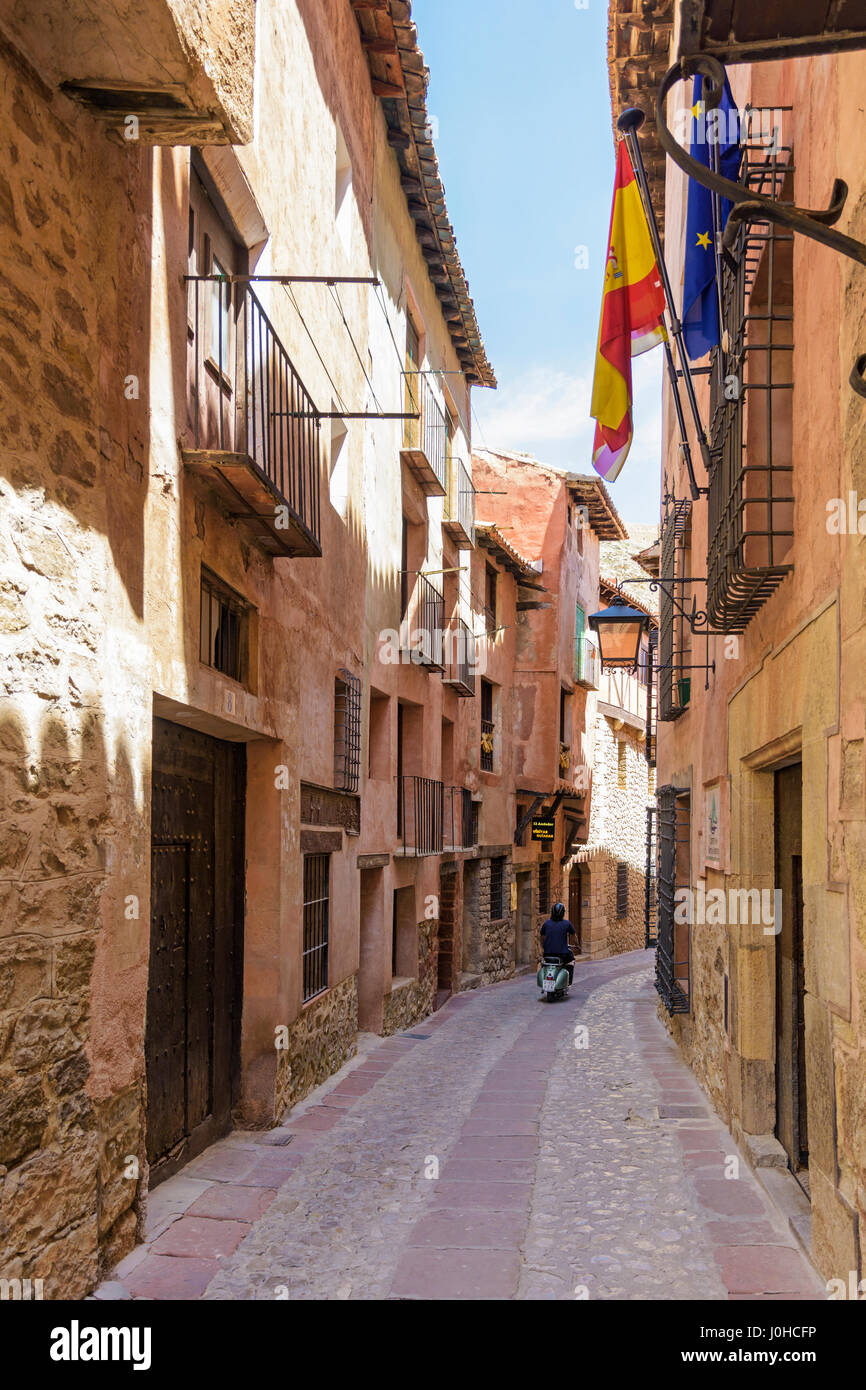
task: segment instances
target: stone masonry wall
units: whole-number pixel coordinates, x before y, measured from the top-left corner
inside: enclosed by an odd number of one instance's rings
[[[82,1297],[103,1268],[129,1250],[139,1218],[137,1165],[142,1173],[143,1056],[139,1045],[147,951],[143,879],[147,826],[138,777],[152,726],[147,664],[141,657],[143,512],[147,487],[148,423],[145,381],[136,397],[124,396],[125,373],[147,373],[152,152],[113,146],[90,117],[46,87],[24,58],[0,36],[0,378],[3,401],[0,486],[4,519],[0,545],[0,1274],[44,1279],[45,1297]]]
[[[596,722],[590,830],[586,848],[581,857],[589,865],[591,878],[591,955],[608,956],[643,947],[645,936],[646,807],[652,802],[642,732],[627,725],[616,731],[609,717],[600,714]],[[624,862],[628,869],[628,908],[626,916],[619,917],[617,911],[617,866]],[[625,787],[619,786],[619,742],[625,745]]]
[[[358,1028],[357,975],[352,975],[339,984],[313,999],[288,1028],[287,1046],[279,1050],[276,1086],[276,1114],[280,1116],[335,1073],[356,1053]]]
[[[416,978],[386,995],[384,999],[382,1035],[389,1035],[409,1027],[431,1014],[434,1008],[437,983],[437,943],[438,921],[434,919],[426,919],[417,926],[418,944],[418,962]]]

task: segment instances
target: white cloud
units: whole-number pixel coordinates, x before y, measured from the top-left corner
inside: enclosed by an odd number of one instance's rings
[[[496,392],[475,392],[473,400],[484,438],[475,442],[534,454],[544,461],[581,470],[591,467],[591,450],[595,424],[589,414],[592,384],[592,369],[571,373],[538,365],[511,379],[506,379]],[[626,470],[635,459],[659,467],[661,443],[661,353],[655,350],[636,359],[633,364],[634,422],[635,436]]]

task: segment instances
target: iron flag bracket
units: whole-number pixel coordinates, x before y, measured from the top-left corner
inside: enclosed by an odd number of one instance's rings
[[[848,185],[841,179],[834,179],[829,206],[825,209],[809,210],[786,204],[723,176],[695,159],[678,143],[665,122],[666,97],[678,81],[685,81],[699,74],[703,77],[702,100],[706,110],[718,109],[723,95],[725,71],[719,60],[708,54],[685,55],[667,71],[659,87],[656,102],[656,125],[659,142],[670,157],[689,177],[732,204],[723,236],[723,253],[729,254],[740,225],[760,221],[770,222],[784,226],[836,251],[866,267],[866,244],[833,229],[844,209],[848,193]],[[857,357],[848,382],[858,394],[866,399],[866,353]]]

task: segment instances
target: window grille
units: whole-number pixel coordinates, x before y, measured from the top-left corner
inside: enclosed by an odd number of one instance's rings
[[[243,684],[247,676],[250,604],[210,572],[202,567],[200,606],[200,660],[206,665]]]
[[[494,754],[495,724],[493,720],[493,688],[490,682],[482,679],[480,687],[481,700],[480,705],[481,735],[480,768],[485,771],[493,771],[494,765]]]
[[[500,920],[504,915],[504,898],[503,894],[504,878],[504,859],[500,857],[490,859],[490,920]]]
[[[617,785],[619,790],[623,790],[627,788],[627,747],[625,739],[619,739],[617,746]]]
[[[334,787],[349,792],[355,792],[359,789],[360,773],[361,723],[361,681],[347,670],[343,668],[335,679],[334,717]]]
[[[645,944],[647,948],[657,944],[658,936],[658,906],[657,861],[658,848],[657,835],[657,809],[655,805],[648,805],[646,811],[646,857],[645,880]]]
[[[617,863],[617,891],[616,912],[618,918],[626,917],[628,913],[628,865],[624,863]]]
[[[324,854],[304,855],[303,950],[303,998],[305,1002],[328,988],[329,879],[330,869],[330,855]]]
[[[683,659],[678,617],[674,600],[684,607],[684,585],[675,581],[685,577],[686,536],[690,523],[691,502],[686,499],[671,499],[666,509],[662,525],[660,583],[659,593],[660,601],[658,655],[658,718],[664,721],[674,720],[682,714],[676,684],[676,671]]]
[[[711,625],[721,632],[743,632],[756,612],[792,568],[793,524],[792,433],[793,370],[793,232],[771,222],[742,224],[730,254],[721,261],[722,345],[713,352],[711,367],[710,435],[711,462],[708,503],[708,578],[707,611]],[[786,114],[749,111],[739,182],[781,202],[793,202],[793,150],[778,128],[771,142],[758,136]]]
[[[656,665],[656,658],[658,638],[658,628],[652,628],[649,635],[649,644],[647,654],[646,713],[645,757],[650,769],[654,769],[656,764],[656,693],[655,686],[657,674]]]
[[[538,912],[547,913],[550,909],[550,861],[539,861],[538,872]]]
[[[659,789],[657,796],[658,873],[657,882],[657,930],[656,987],[669,1013],[687,1013],[689,1009],[689,952],[688,923],[678,923],[675,919],[677,887],[689,887],[689,796],[670,785]]]

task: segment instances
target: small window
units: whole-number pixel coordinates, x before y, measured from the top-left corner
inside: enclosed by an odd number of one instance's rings
[[[241,683],[247,683],[249,666],[249,623],[251,607],[241,596],[224,584],[212,573],[202,567],[201,576],[200,620],[200,659],[204,664]]]
[[[487,564],[485,583],[485,622],[487,634],[491,636],[495,634],[497,627],[497,582],[498,578],[497,571],[491,566]]]
[[[617,747],[617,781],[618,789],[623,790],[627,789],[627,746],[625,740],[619,740]]]
[[[504,881],[504,871],[505,859],[500,857],[490,859],[490,920],[500,920],[504,915],[504,899],[503,895]]]
[[[548,913],[550,909],[550,861],[540,861],[538,867],[538,913]]]
[[[325,991],[328,986],[329,879],[330,875],[330,854],[304,855],[303,949],[303,998],[304,1002]]]
[[[349,792],[357,792],[359,786],[361,725],[361,682],[347,670],[341,670],[335,680],[334,715],[334,787]]]
[[[624,863],[617,863],[617,900],[616,907],[617,917],[621,918],[627,916],[628,910],[628,865]]]

